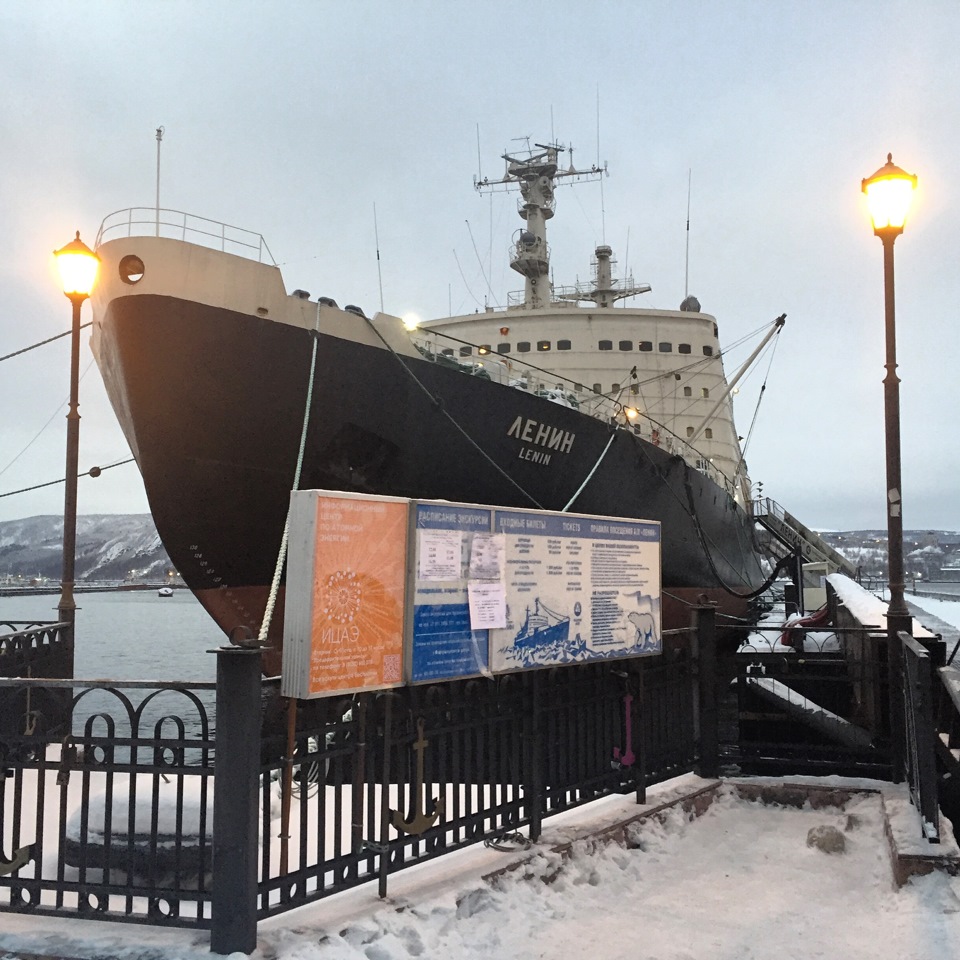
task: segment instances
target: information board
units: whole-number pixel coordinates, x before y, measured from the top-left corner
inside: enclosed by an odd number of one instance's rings
[[[294,491],[291,496],[290,537],[288,557],[281,694],[306,699],[402,685],[404,615],[409,501],[398,498],[372,497],[324,491]]]
[[[499,566],[487,547],[491,539],[492,509],[460,504],[416,501],[411,510],[412,583],[406,654],[406,673],[408,681],[416,683],[476,676],[488,672],[488,630],[471,617],[471,597],[479,584],[489,581],[499,582]]]
[[[504,536],[506,557],[504,581],[506,627],[490,631],[490,663],[494,672],[660,653],[662,649],[660,525],[654,522],[570,514],[497,509],[492,529]]]

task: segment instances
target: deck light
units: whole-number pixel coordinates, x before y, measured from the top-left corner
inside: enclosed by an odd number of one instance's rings
[[[415,313],[407,313],[402,318],[402,324],[407,331],[412,332],[418,328],[421,322],[420,318]]]
[[[74,597],[79,429],[78,396],[81,306],[93,291],[99,266],[99,257],[81,241],[78,230],[74,239],[54,253],[64,294],[72,303],[70,397],[67,418],[67,435],[61,592],[58,608],[58,620],[66,625],[65,629],[68,639],[69,677],[73,677],[73,655],[76,607]]]
[[[899,381],[897,374],[894,279],[894,242],[903,230],[917,179],[892,163],[892,155],[888,154],[886,164],[870,177],[862,180],[862,192],[866,194],[874,232],[882,241],[884,258],[885,329],[886,351],[884,389],[884,405],[886,464],[886,491],[889,604],[887,611],[887,636],[890,665],[890,701],[892,736],[894,748],[894,781],[902,779],[904,718],[902,692],[902,652],[899,634],[903,632],[912,635],[912,620],[904,599],[903,530],[901,468]]]

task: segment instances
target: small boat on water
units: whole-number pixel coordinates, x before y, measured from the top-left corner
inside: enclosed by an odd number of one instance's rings
[[[726,378],[717,321],[688,296],[677,311],[617,305],[651,289],[614,276],[611,247],[595,247],[593,281],[566,288],[552,285],[545,224],[554,214],[556,181],[593,178],[603,170],[560,168],[558,144],[506,156],[503,179],[478,182],[479,189],[519,189],[521,226],[511,243],[510,264],[526,284],[504,307],[428,321],[411,331],[395,316],[375,314],[297,289],[289,294],[261,236],[179,212],[147,208],[107,216],[97,238],[102,277],[93,295],[93,350],[114,409],[141,472],[157,531],[183,579],[224,631],[260,628],[279,551],[307,418],[299,486],[656,520],[662,524],[663,627],[688,624],[690,601],[713,600],[725,614],[745,615],[749,597],[764,581],[744,457],[733,419],[732,380]],[[273,650],[265,659],[267,672],[279,671],[283,602],[282,589],[269,634]]]
[[[168,587],[161,587],[158,591],[158,597],[172,597],[174,592],[172,588]]]

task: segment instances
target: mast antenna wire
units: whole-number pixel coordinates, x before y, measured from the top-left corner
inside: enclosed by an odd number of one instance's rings
[[[688,168],[688,192],[687,205],[686,228],[685,272],[685,281],[684,300],[689,294],[689,261],[690,239],[690,220],[691,198],[692,176],[692,168]]]
[[[480,257],[469,220],[465,220],[475,255],[488,291],[491,298],[491,302],[495,302],[496,298],[492,289],[492,286],[488,277],[487,272]]]
[[[156,214],[156,236],[160,236],[160,165],[161,143],[165,130],[164,126],[159,126],[156,130],[157,153],[156,156],[156,200],[155,204]]]
[[[600,170],[600,99],[599,82],[596,91],[596,134],[597,152],[596,169]],[[605,233],[605,211],[604,178],[601,174],[600,179],[601,209],[601,242],[606,244]]]
[[[379,245],[378,226],[376,208],[376,204],[374,201],[373,210],[375,233],[375,239],[376,255],[378,278],[380,301],[380,310],[384,313],[384,304],[382,280],[380,250]]]
[[[70,336],[72,331],[68,330],[43,340],[21,349],[0,357],[0,362],[17,356],[66,336]],[[81,330],[91,325],[93,321],[89,321],[80,325]]]

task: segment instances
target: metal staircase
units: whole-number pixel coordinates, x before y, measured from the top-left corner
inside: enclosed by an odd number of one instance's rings
[[[754,520],[765,528],[781,544],[790,550],[798,552],[805,563],[825,563],[852,579],[856,579],[857,572],[855,566],[823,540],[817,533],[811,530],[786,511],[783,507],[770,498],[754,500],[752,506]]]

